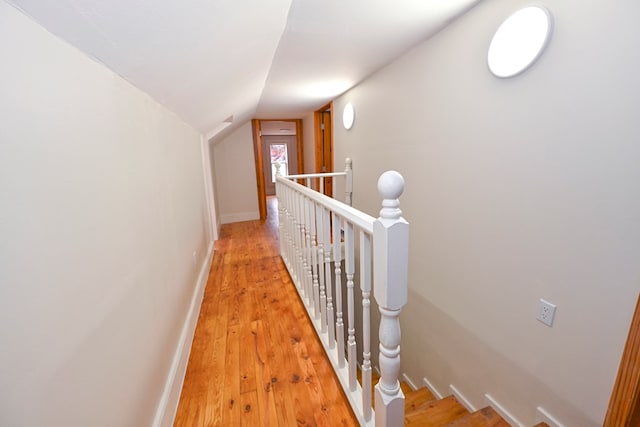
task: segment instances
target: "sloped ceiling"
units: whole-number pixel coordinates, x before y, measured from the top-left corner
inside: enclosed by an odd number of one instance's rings
[[[296,118],[323,105],[434,33],[475,4],[477,0],[234,0],[7,0],[50,31],[104,64],[177,114],[209,138],[224,127],[225,122],[242,123],[251,118]]]

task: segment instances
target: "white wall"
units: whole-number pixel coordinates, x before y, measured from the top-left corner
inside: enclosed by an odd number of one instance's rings
[[[216,174],[215,170],[214,145],[213,139],[207,142],[208,146],[209,163],[211,176],[212,189],[213,209],[213,216],[215,220],[213,227],[214,227],[214,239],[218,239],[220,235],[221,227],[220,212],[218,196],[218,191],[215,187]]]
[[[315,144],[314,121],[314,113],[311,112],[302,117],[303,137],[303,161],[305,173],[315,173]]]
[[[4,2],[0,2],[0,247],[0,426],[147,426],[162,419],[165,404],[171,417],[188,352],[193,315],[197,316],[200,271],[207,272],[209,242],[207,228],[209,221],[204,193],[200,135],[160,105],[116,75],[47,32]]]
[[[453,24],[340,98],[335,104],[338,113],[349,100],[356,106],[356,121],[351,131],[335,126],[336,170],[346,155],[354,159],[355,206],[377,215],[380,200],[374,187],[378,176],[386,169],[396,169],[405,175],[407,186],[400,205],[411,224],[410,296],[403,320],[403,369],[418,385],[425,376],[444,394],[450,394],[449,384],[455,385],[477,407],[485,406],[484,392],[492,395],[526,425],[533,425],[536,405],[540,405],[568,426],[598,426],[603,420],[638,292],[640,272],[640,120],[640,31],[636,19],[640,14],[640,3],[628,0],[615,2],[550,0],[545,3],[553,13],[556,25],[550,45],[537,64],[525,74],[505,81],[492,77],[486,66],[486,50],[493,33],[505,17],[527,2],[512,0],[484,1]],[[536,304],[541,297],[558,305],[555,323],[551,329],[535,320]]]
[[[252,133],[251,122],[249,121],[227,136],[213,144],[214,177],[218,210],[221,223],[228,223],[259,219],[259,213]]]

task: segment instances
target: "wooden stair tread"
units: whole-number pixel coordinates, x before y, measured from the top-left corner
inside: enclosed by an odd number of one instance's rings
[[[400,383],[400,387],[405,397],[409,394],[414,392],[414,391],[410,385],[406,382],[405,381],[401,381]],[[377,384],[377,381],[376,383],[373,384]]]
[[[456,400],[454,396],[449,396],[439,400],[433,400],[413,410],[405,412],[405,425],[411,425],[425,427],[439,427],[444,426],[452,422],[469,414],[469,412]]]
[[[447,425],[447,427],[510,427],[510,424],[505,421],[492,407],[488,406],[481,409],[455,421]]]
[[[509,423],[502,418],[492,407],[488,406],[471,413],[456,400],[454,396],[449,396],[438,400],[426,386],[414,391],[406,381],[401,381],[400,385],[405,397],[405,426],[438,427],[510,427]],[[381,377],[376,371],[372,371],[372,384],[375,387]],[[532,427],[549,427],[546,423],[542,422]],[[361,384],[361,370],[357,370],[358,380]],[[373,389],[372,401],[375,406],[375,389]]]
[[[407,391],[403,390],[405,394],[405,413],[407,413],[418,408],[418,407],[423,406],[429,402],[438,399],[425,387],[419,388],[421,389]]]

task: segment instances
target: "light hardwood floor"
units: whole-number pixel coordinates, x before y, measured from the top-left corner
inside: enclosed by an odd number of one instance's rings
[[[253,221],[223,225],[218,240],[193,343],[187,371],[174,426],[356,426],[357,422],[340,387],[279,255],[277,235],[277,213],[274,198],[268,201],[269,217],[267,221]]]

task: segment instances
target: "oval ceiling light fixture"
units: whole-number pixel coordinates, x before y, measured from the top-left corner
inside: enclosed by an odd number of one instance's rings
[[[552,28],[552,21],[550,12],[545,8],[538,6],[528,6],[517,11],[507,18],[498,29],[491,40],[488,53],[488,65],[491,72],[497,77],[506,78],[518,75],[532,65],[536,59],[540,56],[550,37]]]
[[[355,116],[355,111],[353,106],[351,103],[347,103],[344,108],[343,111],[343,116],[342,116],[344,128],[348,130],[352,128],[354,122]]]

